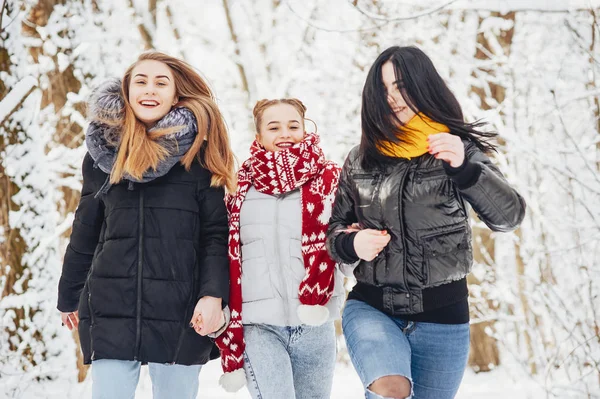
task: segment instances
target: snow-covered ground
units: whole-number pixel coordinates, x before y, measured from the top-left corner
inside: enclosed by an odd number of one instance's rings
[[[473,399],[477,398],[496,399],[506,398],[517,399],[538,399],[546,397],[544,391],[530,380],[514,379],[519,373],[507,367],[501,367],[489,373],[476,374],[470,371],[466,373],[460,390],[457,399]],[[82,399],[91,397],[91,378],[80,384],[75,384],[66,376],[64,380],[40,383],[31,382],[25,383],[21,386],[22,391],[9,396],[4,392],[0,392],[0,399],[10,398],[27,399]],[[217,382],[222,370],[218,361],[211,361],[201,370],[199,399],[249,399],[251,395],[244,389],[235,394],[228,394],[219,387]],[[333,390],[331,398],[340,399],[359,399],[364,398],[360,381],[352,366],[338,362],[334,379]],[[151,383],[147,368],[143,367],[135,399],[151,398]],[[76,379],[73,375],[71,380]],[[0,390],[2,385],[0,380]]]

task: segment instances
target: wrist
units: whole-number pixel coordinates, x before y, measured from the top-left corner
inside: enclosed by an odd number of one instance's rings
[[[229,324],[231,317],[230,309],[227,305],[222,311],[222,315],[224,320],[223,324],[216,330],[208,335],[211,338],[216,338],[224,332],[227,328]]]

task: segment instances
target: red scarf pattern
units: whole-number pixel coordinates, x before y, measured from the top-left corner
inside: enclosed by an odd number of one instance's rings
[[[215,341],[220,350],[223,370],[227,374],[243,367],[243,355],[245,348],[242,319],[242,289],[241,285],[242,263],[240,236],[240,212],[245,197],[250,187],[254,186],[258,192],[273,195],[278,195],[301,188],[302,222],[302,251],[306,274],[299,287],[299,300],[304,305],[325,305],[332,296],[334,287],[335,262],[330,258],[325,247],[326,233],[341,170],[335,163],[326,160],[322,151],[318,145],[319,137],[314,134],[309,134],[300,142],[288,149],[275,152],[267,151],[256,140],[251,147],[251,157],[244,162],[238,173],[238,187],[235,193],[226,197],[226,202],[229,218],[230,295],[229,302],[231,313],[231,320],[227,329]]]

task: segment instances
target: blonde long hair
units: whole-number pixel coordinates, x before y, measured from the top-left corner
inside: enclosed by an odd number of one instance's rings
[[[124,122],[117,156],[110,178],[111,183],[115,184],[121,181],[125,172],[139,180],[147,169],[156,169],[160,161],[168,155],[168,150],[157,141],[159,137],[172,133],[175,129],[166,129],[155,132],[147,132],[146,126],[136,118],[129,101],[129,86],[133,70],[138,63],[147,60],[159,61],[167,65],[173,72],[175,88],[175,96],[180,100],[175,106],[188,108],[194,114],[197,121],[198,133],[191,147],[180,161],[188,171],[195,159],[212,173],[211,187],[224,187],[230,192],[235,191],[234,157],[223,117],[216,104],[215,97],[207,84],[197,72],[186,62],[157,51],[149,51],[141,54],[135,63],[128,68],[123,77],[121,90],[125,106]],[[205,139],[207,140],[204,156],[200,158],[200,150]]]

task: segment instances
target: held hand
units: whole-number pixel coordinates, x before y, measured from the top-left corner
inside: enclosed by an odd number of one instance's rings
[[[345,230],[344,230],[346,233],[359,232],[361,229],[360,225],[357,223],[353,223],[352,225],[348,226],[349,227]]]
[[[349,225],[345,228],[341,228],[336,230],[336,232],[351,233],[360,231],[361,229],[360,225],[358,223],[354,223],[351,225]]]
[[[60,312],[62,324],[72,331],[72,330],[77,328],[79,323],[78,311],[74,311],[76,312],[66,312],[68,313]]]
[[[439,133],[435,134],[429,135],[427,139],[429,144],[428,147],[428,151],[436,158],[449,163],[451,167],[458,168],[463,164],[465,157],[465,152],[464,145],[460,137],[458,136],[447,133]]]
[[[208,296],[204,296],[199,300],[195,308],[190,324],[199,335],[205,336],[218,330],[225,322],[224,315],[222,309],[222,299]]]
[[[354,248],[356,253],[359,258],[368,261],[373,260],[390,241],[391,237],[385,230],[383,231],[371,229],[364,229],[357,233],[354,239]]]

